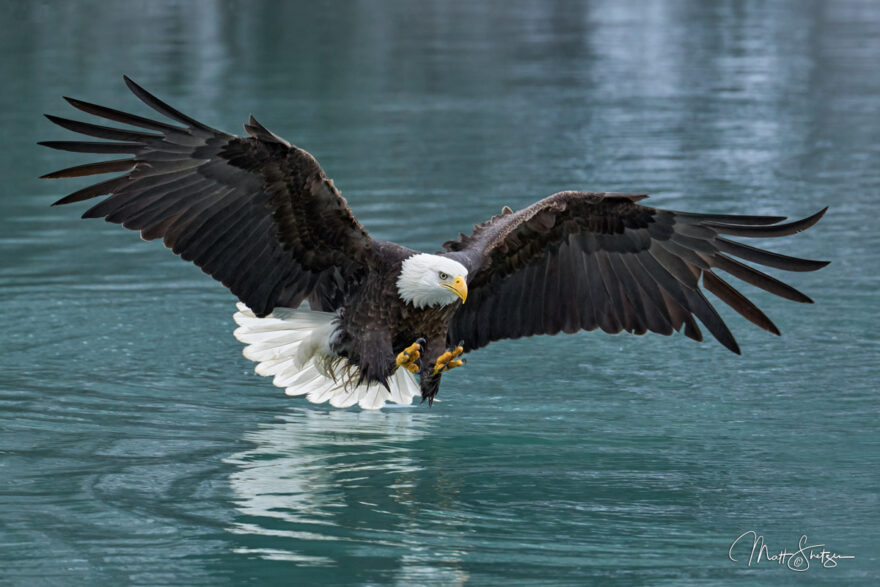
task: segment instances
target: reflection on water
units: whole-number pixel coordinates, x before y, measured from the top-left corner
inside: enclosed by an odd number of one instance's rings
[[[450,584],[462,583],[467,576],[452,566],[461,553],[437,554],[422,548],[415,539],[413,516],[420,507],[417,494],[423,476],[424,465],[419,444],[433,430],[433,415],[414,412],[410,409],[390,409],[380,412],[326,411],[296,407],[244,436],[246,441],[255,445],[224,460],[235,468],[229,479],[238,516],[229,531],[245,539],[246,545],[235,548],[235,553],[259,556],[267,560],[283,560],[309,566],[336,566],[342,564],[339,555],[368,558],[376,555],[376,549],[405,549],[394,578],[408,585],[430,570],[431,578]],[[437,504],[451,500],[440,482],[427,489]],[[272,538],[272,547],[250,546],[259,536]],[[328,555],[327,542],[346,543]],[[440,562],[446,569],[440,576],[432,566]]]
[[[399,410],[376,413],[342,411],[320,412],[300,407],[246,435],[245,439],[256,444],[254,448],[231,456],[225,461],[236,465],[238,470],[230,478],[231,486],[239,500],[236,505],[244,515],[277,518],[293,523],[316,523],[338,525],[334,520],[333,509],[346,506],[346,490],[363,486],[364,481],[375,483],[381,478],[388,480],[389,498],[399,503],[406,503],[406,491],[413,486],[413,474],[419,470],[412,456],[412,445],[424,436],[428,421],[423,418],[414,423],[412,413]],[[377,504],[361,503],[368,507],[377,508]],[[253,531],[260,533],[260,528],[254,526]]]

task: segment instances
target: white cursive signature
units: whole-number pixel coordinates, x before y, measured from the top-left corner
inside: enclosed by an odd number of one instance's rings
[[[752,543],[747,566],[751,567],[753,563],[757,565],[762,559],[782,565],[795,572],[803,572],[808,570],[812,561],[818,560],[823,567],[828,568],[838,567],[838,561],[842,559],[854,559],[854,555],[842,555],[826,550],[825,544],[819,544],[807,545],[807,535],[802,535],[798,542],[798,550],[791,552],[785,548],[773,554],[765,544],[764,537],[755,531],[746,531],[734,540],[729,549],[728,556],[731,561],[738,562],[733,553],[735,547],[747,536],[751,536]]]

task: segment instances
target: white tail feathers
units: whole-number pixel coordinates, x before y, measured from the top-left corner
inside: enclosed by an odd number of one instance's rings
[[[388,380],[390,391],[377,383],[356,385],[356,381],[351,381],[350,370],[345,360],[335,356],[330,349],[330,340],[336,329],[337,314],[277,307],[268,317],[258,318],[244,303],[238,303],[234,318],[239,327],[233,332],[236,338],[247,345],[243,352],[244,356],[258,364],[255,370],[258,375],[273,377],[273,384],[284,389],[287,395],[296,396],[304,395],[313,403],[329,402],[333,407],[344,408],[358,404],[361,408],[373,410],[383,407],[386,402],[409,405],[414,397],[422,395],[412,373],[404,369],[398,369]]]

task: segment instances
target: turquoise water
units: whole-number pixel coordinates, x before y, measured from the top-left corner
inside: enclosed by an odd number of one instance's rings
[[[880,12],[874,2],[661,2],[649,3],[571,2],[269,4],[76,2],[5,4],[0,43],[3,189],[0,209],[0,581],[12,584],[536,584],[875,584],[880,578],[880,440],[877,404],[880,171]],[[652,193],[656,206],[698,211],[804,216],[830,204],[827,218],[805,234],[765,244],[781,252],[834,261],[818,273],[785,276],[818,303],[801,306],[742,285],[784,332],[777,339],[722,308],[745,353],[737,357],[713,342],[589,333],[496,343],[472,355],[466,368],[448,374],[435,407],[335,411],[290,398],[255,374],[232,335],[234,298],[219,285],[163,248],[107,223],[77,219],[84,207],[48,207],[80,183],[37,181],[37,175],[86,159],[37,148],[35,141],[69,137],[39,116],[42,112],[73,116],[61,94],[145,113],[121,83],[122,72],[208,124],[239,133],[247,114],[316,155],[373,236],[428,250],[508,205],[517,208],[564,188]],[[747,567],[747,548],[727,558],[733,540],[750,529],[764,535],[771,550],[796,550],[801,535],[851,559],[797,573],[766,561]]]

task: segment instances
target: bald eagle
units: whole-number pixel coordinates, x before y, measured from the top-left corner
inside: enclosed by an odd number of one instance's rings
[[[697,318],[722,345],[739,354],[738,343],[701,289],[710,291],[752,323],[777,335],[780,331],[761,310],[715,273],[719,270],[792,301],[811,303],[805,294],[741,261],[792,271],[816,271],[828,262],[795,258],[752,247],[726,237],[784,237],[811,227],[826,211],[790,223],[777,216],[695,214],[647,207],[639,203],[647,195],[562,191],[514,213],[509,207],[431,255],[370,237],[313,156],[263,127],[251,115],[244,138],[213,129],[179,112],[125,77],[129,90],[171,122],[158,121],[66,97],[71,106],[92,115],[143,130],[123,129],[46,115],[49,120],[66,129],[106,141],[47,141],[40,144],[65,151],[127,155],[122,158],[76,166],[47,174],[45,178],[67,178],[114,172],[125,173],[66,195],[52,205],[67,204],[109,195],[84,213],[83,218],[101,218],[139,232],[144,240],[161,239],[168,248],[224,284],[239,300],[235,336],[247,345],[243,354],[258,363],[256,370],[292,395],[306,395],[310,401],[375,409],[389,401],[408,405],[416,395],[432,404],[444,372],[464,364],[462,354],[501,339],[599,329],[609,333],[682,332],[692,340],[703,340]]]

